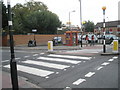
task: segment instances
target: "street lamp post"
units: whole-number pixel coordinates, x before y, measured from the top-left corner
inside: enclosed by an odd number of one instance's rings
[[[104,38],[103,49],[103,53],[106,53],[106,48],[105,35],[105,13],[106,7],[104,6],[102,7],[103,13],[103,26]]]
[[[11,9],[10,0],[7,0],[8,10],[8,27],[9,31],[10,43],[10,45],[11,57],[10,64],[11,78],[12,86],[13,90],[18,90],[18,81],[17,68],[15,57],[14,50],[14,45],[13,38],[12,25],[12,18]]]
[[[69,28],[71,31],[71,27],[70,16],[71,12],[75,12],[75,10],[74,10],[70,12],[69,13]]]
[[[37,29],[33,29],[32,31],[34,34],[34,43],[36,47],[36,41],[35,34],[37,31]]]
[[[32,31],[34,34],[34,39],[36,42],[35,36],[35,32],[37,32],[36,28],[35,30],[34,28]]]
[[[81,32],[82,32],[82,7],[81,7],[81,0],[78,1],[80,2],[80,26],[81,26]],[[81,47],[82,47],[82,35],[81,35]],[[82,33],[81,34],[82,34]]]

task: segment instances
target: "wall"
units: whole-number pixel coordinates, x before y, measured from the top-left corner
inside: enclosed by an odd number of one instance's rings
[[[2,45],[3,46],[7,46],[8,45],[8,41],[7,38],[9,37],[5,36],[3,36],[1,37],[2,41],[1,39]]]
[[[52,40],[54,38],[52,37],[58,36],[62,37],[63,42],[65,42],[65,35],[35,35],[35,37],[37,45],[47,45],[47,42]],[[14,37],[14,45],[16,46],[23,45],[27,45],[29,40],[31,39],[32,41],[34,39],[34,35],[14,35],[13,39]],[[9,43],[9,36],[7,36],[5,37],[8,38],[3,40],[4,45],[2,46],[6,46],[6,43],[8,47]]]

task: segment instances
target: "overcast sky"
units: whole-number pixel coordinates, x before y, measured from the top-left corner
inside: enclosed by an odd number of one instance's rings
[[[105,6],[106,6],[106,21],[111,21],[118,20],[118,3],[120,0],[81,0],[82,2],[82,21],[88,20],[92,21],[96,24],[98,22],[102,22],[103,20],[103,14],[102,7]],[[54,13],[56,13],[59,17],[59,19],[63,22],[61,23],[67,24],[65,23],[69,21],[69,13],[69,12],[75,10],[75,12],[72,12],[70,15],[71,19],[70,22],[71,21],[73,25],[80,25],[80,5],[79,0],[34,0],[36,1],[40,1],[47,5],[48,9]],[[13,7],[16,3],[20,3],[22,4],[26,2],[24,1],[30,1],[28,0],[11,0],[11,4]],[[4,0],[5,5],[7,2],[7,0]]]

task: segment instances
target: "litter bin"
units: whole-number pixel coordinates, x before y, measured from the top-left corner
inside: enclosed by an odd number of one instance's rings
[[[28,45],[28,47],[32,47],[36,46],[36,41],[34,40],[29,40]]]

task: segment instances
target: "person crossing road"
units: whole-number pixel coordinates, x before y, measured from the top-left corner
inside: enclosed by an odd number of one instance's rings
[[[93,34],[91,38],[91,42],[90,46],[92,46],[93,45],[94,47],[94,36]]]

